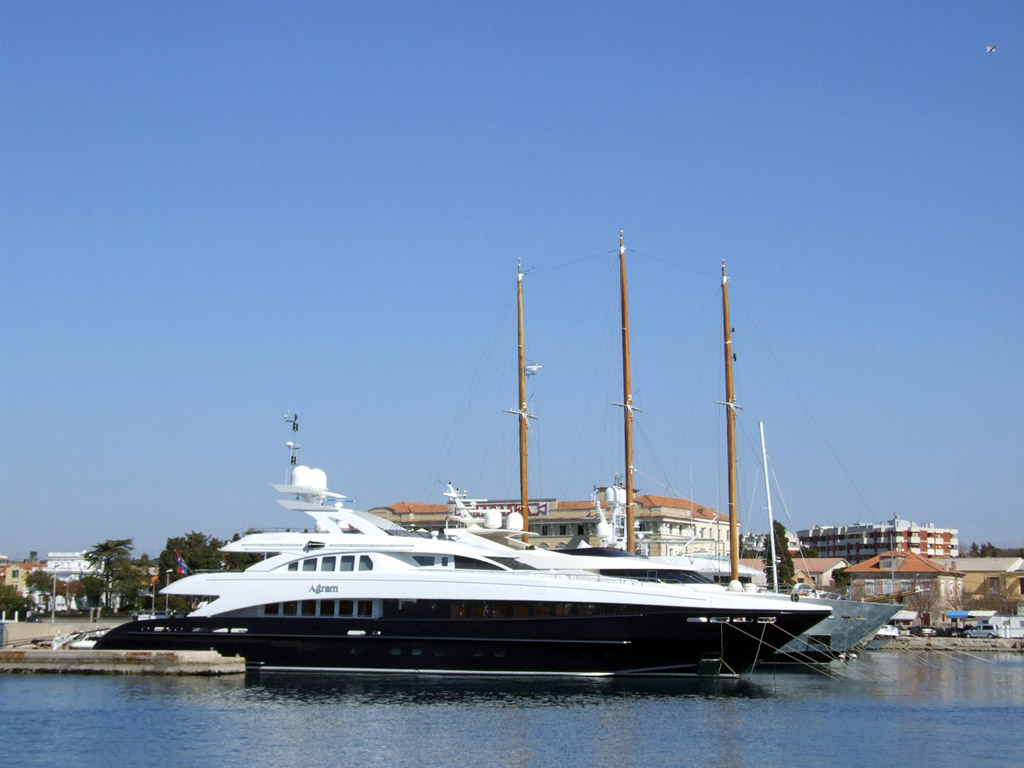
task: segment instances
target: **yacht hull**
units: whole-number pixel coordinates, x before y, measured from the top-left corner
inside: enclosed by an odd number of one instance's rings
[[[691,612],[646,609],[631,616],[587,616],[472,619],[348,619],[240,617],[194,617],[129,622],[108,632],[96,647],[102,649],[218,650],[223,656],[244,656],[249,669],[423,674],[635,676],[735,676],[751,670],[756,662],[821,618],[821,614],[780,614],[768,623],[733,611],[724,616],[709,616],[705,610],[699,618]]]
[[[845,654],[870,641],[878,630],[898,612],[902,606],[885,603],[870,603],[859,601],[813,597],[802,597],[800,602],[830,608],[831,614],[783,646],[765,661],[773,663],[826,663],[840,658]]]

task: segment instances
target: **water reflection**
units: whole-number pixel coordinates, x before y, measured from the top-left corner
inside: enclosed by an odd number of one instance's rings
[[[582,707],[605,704],[610,700],[722,698],[762,698],[776,695],[773,684],[765,685],[747,678],[737,680],[702,678],[667,679],[621,678],[536,678],[463,677],[350,675],[344,676],[310,673],[253,673],[246,676],[246,696],[307,705],[343,699],[355,702],[404,706],[458,706],[482,702],[501,707]]]

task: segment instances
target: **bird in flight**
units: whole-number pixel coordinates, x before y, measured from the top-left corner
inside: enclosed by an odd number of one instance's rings
[[[992,45],[987,45],[986,48],[986,53],[992,53],[996,51],[996,46]]]

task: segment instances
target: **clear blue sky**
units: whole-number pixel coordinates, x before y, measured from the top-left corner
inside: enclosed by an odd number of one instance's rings
[[[789,527],[902,518],[961,530],[961,539],[1024,547],[1022,222],[1024,218],[1024,5],[1019,2],[89,2],[2,2],[0,6],[0,243],[2,254],[0,553],[81,549],[107,538],[134,538],[139,552],[158,553],[168,537],[195,530],[225,538],[250,526],[302,524],[275,504],[269,484],[285,479],[286,409],[300,413],[302,457],[363,508],[405,500],[441,503],[445,480],[490,499],[517,495],[516,401],[514,291],[517,258],[525,268],[528,357],[545,367],[531,381],[531,496],[581,499],[622,468],[616,249],[624,228],[628,253],[639,489],[725,508],[719,274],[722,259],[729,269],[740,415],[743,528],[765,530],[757,425],[762,419],[786,510],[775,499],[775,514]]]

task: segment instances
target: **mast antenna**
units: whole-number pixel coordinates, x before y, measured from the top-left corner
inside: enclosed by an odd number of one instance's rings
[[[301,447],[297,442],[291,440],[286,443],[286,447],[289,449],[290,455],[289,466],[286,475],[286,483],[290,485],[292,481],[293,470],[297,464],[297,454]],[[297,437],[298,427],[298,417],[297,413],[291,411],[287,411],[284,417],[285,421],[290,424],[293,435]]]

